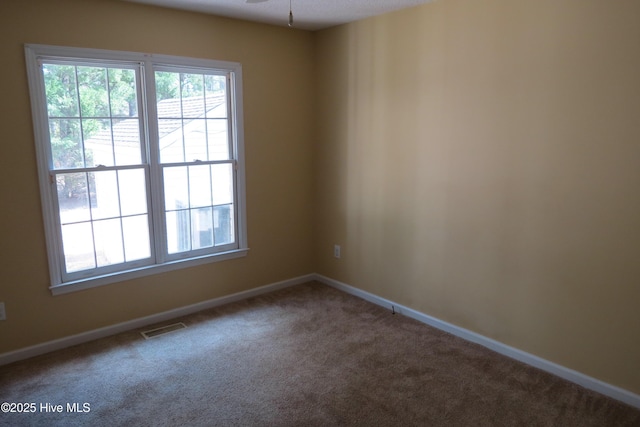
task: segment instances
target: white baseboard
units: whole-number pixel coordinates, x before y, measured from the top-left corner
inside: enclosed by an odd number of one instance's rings
[[[640,396],[631,392],[565,367],[512,347],[492,339],[425,314],[370,293],[322,275],[316,274],[313,278],[318,281],[335,288],[391,310],[392,306],[396,312],[474,343],[479,344],[496,352],[547,372],[609,397],[625,403],[636,408],[640,409]]]
[[[61,349],[146,326],[156,323],[162,322],[218,306],[245,299],[310,281],[315,279],[315,274],[309,274],[240,292],[222,297],[209,300],[183,307],[101,328],[24,348],[0,354],[0,366]]]
[[[308,274],[241,292],[148,316],[28,347],[0,354],[0,366],[68,347],[183,316],[218,306],[245,299],[310,281],[315,280],[383,307],[392,308],[398,313],[480,345],[511,358],[545,371],[634,407],[640,409],[640,396],[631,392],[509,346],[484,336],[417,311],[381,297],[319,274]]]

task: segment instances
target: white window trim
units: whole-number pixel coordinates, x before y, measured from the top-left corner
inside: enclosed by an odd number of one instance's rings
[[[132,52],[28,44],[24,46],[30,92],[41,198],[50,276],[50,289],[53,295],[58,295],[188,267],[246,256],[249,249],[247,241],[246,194],[244,151],[242,76],[241,63]],[[78,280],[63,282],[59,256],[62,250],[57,231],[58,226],[53,209],[54,204],[52,192],[48,190],[50,180],[47,145],[41,141],[48,141],[48,121],[44,86],[39,61],[40,57],[94,59],[103,63],[111,61],[136,63],[144,65],[145,79],[153,78],[153,67],[165,65],[176,67],[217,69],[230,71],[232,79],[229,89],[233,92],[231,98],[235,104],[231,110],[235,124],[234,140],[236,179],[235,199],[237,214],[237,248],[232,250],[154,264],[109,274]],[[155,192],[159,192],[158,186],[153,186]],[[152,198],[159,200],[158,195],[154,194]],[[149,122],[155,118],[148,117]]]

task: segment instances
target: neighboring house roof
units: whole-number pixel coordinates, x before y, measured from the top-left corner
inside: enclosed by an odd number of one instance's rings
[[[211,114],[214,110],[222,106],[225,102],[224,94],[205,97],[196,97],[177,99],[168,99],[160,101],[157,105],[160,145],[162,149],[162,140],[187,125],[195,119],[212,118],[221,118],[225,116]],[[139,117],[120,119],[113,117],[114,123],[111,130],[104,130],[97,133],[85,141],[85,145],[92,148],[97,148],[105,145],[111,147],[113,140],[117,141],[119,147],[127,146],[139,148],[140,140]]]

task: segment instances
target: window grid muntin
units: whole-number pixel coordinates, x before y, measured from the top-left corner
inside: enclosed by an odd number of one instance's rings
[[[113,166],[109,167],[98,167],[78,169],[55,170],[50,172],[54,183],[53,191],[57,193],[55,186],[56,176],[70,173],[83,174],[87,177],[87,199],[89,203],[89,219],[78,221],[62,222],[59,203],[57,194],[54,195],[55,209],[59,223],[60,259],[61,272],[63,279],[72,280],[121,270],[120,266],[140,266],[153,264],[155,259],[153,240],[152,222],[153,212],[150,208],[149,181],[148,165],[130,165],[122,167]],[[98,218],[94,218],[94,210],[91,205],[90,186],[89,174],[98,172],[115,171],[116,180],[120,179],[118,172],[125,170],[143,170],[145,179],[146,207],[146,212],[133,214],[122,214],[122,208],[120,186],[116,184],[118,201],[118,215]],[[94,248],[94,256],[95,268],[68,272],[67,269],[62,228],[67,225],[81,224],[83,223],[91,224],[92,244]],[[125,262],[121,263],[103,266],[98,265],[94,223],[119,218],[122,246]],[[132,218],[146,215],[149,240],[149,257],[126,261],[126,254],[123,218]],[[89,274],[93,271],[97,274]]]
[[[139,164],[143,164],[147,162],[144,133],[143,118],[143,93],[142,89],[143,83],[141,69],[144,66],[140,63],[136,63],[95,59],[69,57],[63,58],[43,55],[38,57],[38,63],[41,68],[47,65],[69,66],[74,67],[76,102],[78,116],[50,116],[48,113],[48,98],[46,92],[46,87],[44,87],[44,105],[46,113],[47,121],[51,119],[60,120],[77,120],[80,124],[82,151],[83,163],[86,168],[86,153],[84,149],[85,141],[84,139],[82,121],[84,117],[80,104],[80,97],[79,82],[77,71],[79,67],[102,67],[106,70],[113,69],[130,70],[134,71],[137,114],[138,123],[141,160]],[[106,120],[110,120],[112,124],[114,119],[121,119],[125,116],[111,116],[95,116],[87,117],[87,119]],[[112,150],[116,150],[113,140],[113,123],[111,126]],[[53,159],[50,141],[48,147],[49,159]],[[110,89],[107,73],[107,94],[110,95]],[[58,170],[51,162],[49,168]],[[108,106],[111,114],[111,104],[109,101]],[[43,84],[44,85],[44,74],[42,74]]]
[[[187,159],[186,150],[186,141],[184,135],[185,124],[184,126],[185,117],[183,110],[181,78],[183,74],[200,74],[205,81],[206,76],[223,77],[225,87],[224,91],[226,110],[226,117],[222,118],[218,117],[211,118],[207,116],[206,99],[207,101],[206,90],[203,91],[203,97],[205,104],[205,109],[203,117],[194,120],[203,120],[205,124],[205,130],[208,125],[207,120],[226,120],[227,124],[227,136],[226,140],[227,148],[227,158],[218,160],[233,160],[237,159],[237,155],[234,142],[236,137],[234,133],[235,127],[234,117],[232,113],[232,104],[234,96],[234,91],[232,85],[232,72],[227,70],[212,69],[193,67],[185,67],[154,64],[152,73],[155,78],[156,73],[171,73],[178,74],[178,88],[180,92],[180,116],[171,116],[161,115],[156,112],[156,120],[178,120],[182,122],[181,132],[182,136],[183,162],[188,162],[195,159]],[[209,144],[206,144],[208,159],[196,159],[203,161],[211,161],[209,149]],[[159,160],[160,164],[181,163],[162,161],[161,153],[157,153],[160,155]],[[154,107],[157,109],[159,101],[156,100]],[[209,138],[208,132],[205,132],[206,138]],[[189,117],[191,123],[195,118]]]
[[[225,161],[198,161],[179,163],[161,164],[163,187],[165,178],[165,170],[172,168],[183,167],[187,168],[186,178],[187,180],[187,204],[185,208],[177,208],[169,209],[166,205],[166,200],[163,204],[163,214],[164,226],[167,227],[167,213],[172,212],[188,212],[191,219],[191,212],[204,207],[208,207],[212,209],[212,219],[215,208],[230,205],[233,211],[232,216],[232,234],[233,238],[230,243],[218,245],[215,244],[215,229],[212,229],[214,234],[213,246],[201,249],[193,249],[193,243],[190,237],[189,250],[182,251],[170,252],[169,241],[166,242],[166,253],[167,259],[178,259],[188,257],[191,253],[196,254],[205,252],[207,250],[213,250],[217,248],[226,250],[239,248],[238,212],[237,197],[237,187],[236,160],[227,160]],[[206,206],[200,206],[192,207],[190,193],[191,189],[189,167],[202,165],[208,165],[212,199],[211,204]],[[231,202],[227,203],[214,203],[213,199],[214,195],[213,190],[213,174],[210,166],[220,165],[222,164],[230,165],[231,173]],[[193,226],[190,218],[189,222],[189,236],[193,235]],[[168,234],[167,228],[165,228],[165,235]]]

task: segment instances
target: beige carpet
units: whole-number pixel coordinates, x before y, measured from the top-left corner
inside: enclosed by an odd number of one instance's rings
[[[0,368],[0,402],[37,403],[36,413],[0,413],[0,425],[67,426],[80,425],[103,426],[325,426],[338,425],[389,426],[640,426],[640,411],[427,326],[321,284],[309,283],[179,319],[189,327],[145,341],[136,330]],[[63,405],[63,413],[42,412],[40,404]],[[83,413],[67,413],[67,403],[90,411]]]

